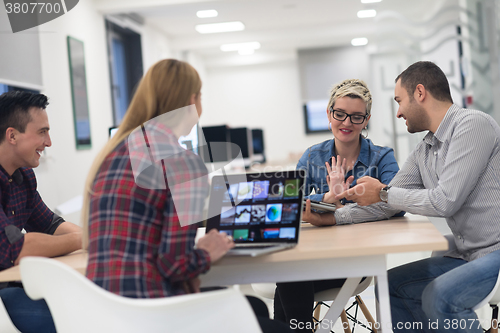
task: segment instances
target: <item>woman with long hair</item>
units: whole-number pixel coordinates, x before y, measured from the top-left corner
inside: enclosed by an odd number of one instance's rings
[[[199,281],[197,277],[208,270],[211,264],[220,259],[234,244],[231,237],[213,230],[200,239],[195,248],[194,243],[198,222],[203,220],[202,213],[205,199],[208,193],[207,170],[200,157],[188,150],[184,150],[178,143],[179,136],[188,134],[202,113],[201,100],[201,80],[195,69],[185,62],[168,59],[160,61],[151,67],[142,79],[118,130],[97,156],[90,170],[86,183],[82,216],[84,235],[84,247],[88,247],[89,258],[86,276],[98,285],[107,290],[120,295],[135,298],[147,298],[166,297],[199,291]],[[265,331],[280,332],[285,325],[279,322],[272,322],[256,311],[259,322]],[[254,308],[255,300],[249,300]]]

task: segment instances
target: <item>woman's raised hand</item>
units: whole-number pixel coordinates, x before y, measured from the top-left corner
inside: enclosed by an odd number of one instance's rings
[[[340,204],[338,200],[334,198],[339,194],[347,190],[355,177],[351,176],[345,181],[345,175],[347,171],[346,164],[346,159],[341,159],[340,155],[336,158],[332,156],[331,168],[328,162],[325,162],[327,173],[326,180],[329,187],[329,192],[325,193],[322,201],[330,203]]]

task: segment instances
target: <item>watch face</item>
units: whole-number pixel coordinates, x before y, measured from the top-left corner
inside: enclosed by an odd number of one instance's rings
[[[385,202],[389,201],[388,200],[388,189],[385,188],[381,190],[379,195],[381,200]]]

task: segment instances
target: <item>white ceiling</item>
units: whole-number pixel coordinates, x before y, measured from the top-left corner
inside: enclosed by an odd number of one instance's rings
[[[189,0],[95,0],[96,6],[105,13],[136,13],[145,18],[147,22],[162,30],[170,37],[173,49],[177,51],[195,51],[206,58],[223,56],[219,46],[228,43],[259,41],[262,48],[252,55],[291,52],[303,48],[331,47],[350,44],[351,39],[357,37],[372,37],[381,21],[382,13],[396,12],[411,21],[420,21],[431,16],[446,0],[384,0],[380,3],[362,4],[360,0]],[[196,24],[221,22],[242,21],[246,27],[245,31],[202,35],[194,30]],[[357,11],[363,9],[376,9],[379,15],[375,18],[357,19]],[[219,13],[218,17],[201,19],[196,16],[197,10],[215,9]]]

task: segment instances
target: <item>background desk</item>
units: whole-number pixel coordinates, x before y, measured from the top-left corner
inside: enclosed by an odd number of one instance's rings
[[[391,326],[386,266],[386,255],[390,253],[441,250],[447,249],[447,243],[445,239],[426,217],[410,215],[404,217],[381,221],[351,225],[318,228],[307,224],[302,225],[299,245],[292,249],[258,257],[225,257],[213,265],[207,274],[200,276],[203,286],[213,286],[267,282],[278,282],[340,278],[348,278],[332,307],[325,318],[334,324],[362,276],[376,276],[380,307],[378,314],[378,321],[383,324],[383,330]],[[87,252],[78,251],[68,255],[54,259],[65,263],[84,274],[87,262]],[[20,280],[19,268],[16,266],[0,272],[0,282]],[[329,332],[325,327],[317,332]]]

